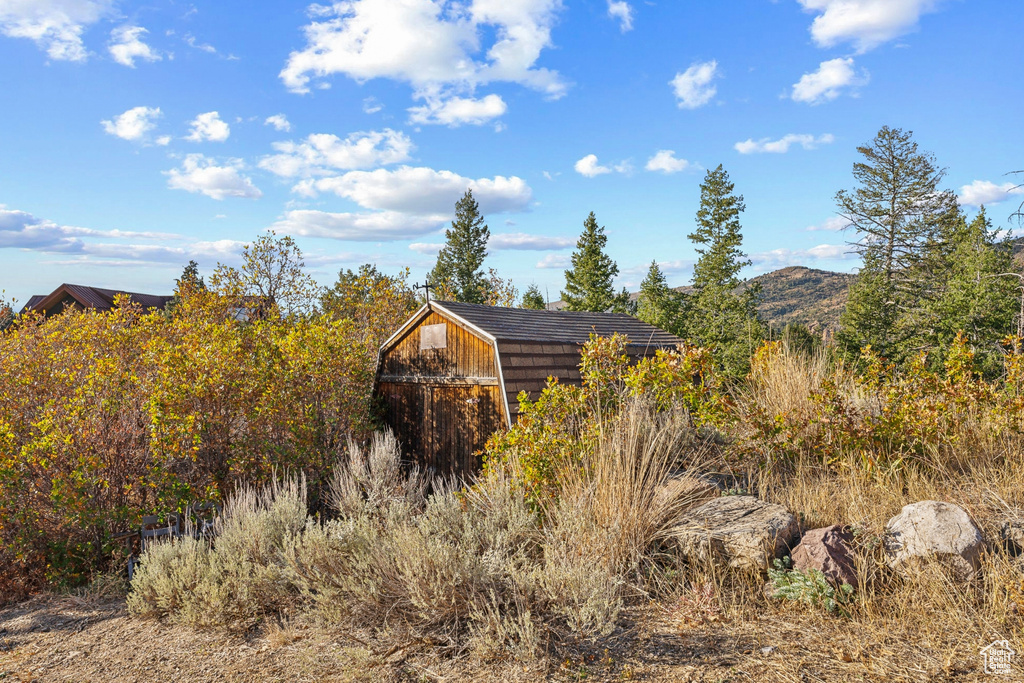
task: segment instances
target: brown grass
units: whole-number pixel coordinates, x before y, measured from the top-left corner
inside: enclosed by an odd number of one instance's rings
[[[719,436],[714,452],[696,435],[683,413],[657,411],[635,399],[616,418],[606,420],[596,447],[558,472],[560,497],[533,509],[524,498],[515,461],[491,471],[464,491],[441,484],[427,497],[420,474],[400,470],[394,440],[379,438],[364,452],[355,448],[335,476],[335,500],[340,518],[326,522],[309,521],[300,533],[291,502],[277,515],[258,515],[278,499],[301,500],[299,491],[239,501],[233,528],[258,530],[253,537],[278,540],[238,546],[248,559],[248,574],[274,586],[255,593],[261,603],[241,611],[273,655],[293,663],[307,677],[327,676],[345,680],[459,679],[574,680],[984,680],[978,651],[1002,638],[1024,654],[1024,565],[997,542],[1003,517],[1024,511],[1024,443],[980,410],[956,416],[957,438],[895,468],[864,469],[862,454],[837,450],[824,459],[805,452],[785,461],[736,460],[732,448],[745,436],[742,418],[736,432]],[[686,565],[661,542],[673,521],[709,495],[699,471],[731,469],[738,486],[794,512],[804,530],[839,523],[854,527],[860,585],[847,618],[765,596],[765,574],[735,573],[717,565]],[[936,563],[905,575],[888,568],[882,541],[887,521],[907,503],[941,499],[966,509],[990,543],[977,579],[962,584]],[[850,375],[823,356],[807,358],[785,348],[777,363],[756,375],[739,398],[740,410],[811,416],[811,394],[828,378],[868,410],[876,410],[882,398],[855,388]],[[678,471],[679,463],[700,463],[696,469]],[[276,518],[292,520],[286,534]],[[274,567],[269,576],[256,566]]]

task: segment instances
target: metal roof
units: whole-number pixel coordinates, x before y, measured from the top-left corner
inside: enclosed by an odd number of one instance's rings
[[[93,308],[99,310],[108,310],[114,307],[114,298],[120,294],[127,295],[132,302],[140,304],[144,309],[155,308],[163,308],[173,297],[169,295],[154,295],[99,288],[95,287],[64,283],[48,295],[37,295],[32,297],[22,311],[35,310],[46,311],[69,296],[84,308]]]
[[[431,301],[429,305],[437,310],[454,316],[483,332],[494,341],[542,342],[582,344],[588,341],[591,334],[609,336],[615,333],[628,336],[632,346],[673,346],[683,343],[682,339],[627,314],[542,310],[507,308],[457,302]]]

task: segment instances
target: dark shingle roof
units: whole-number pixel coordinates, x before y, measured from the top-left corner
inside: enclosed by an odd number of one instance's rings
[[[430,303],[443,311],[447,311],[501,341],[540,342],[584,344],[592,333],[606,337],[616,333],[628,336],[632,346],[674,346],[683,342],[677,337],[626,314],[538,310],[506,308],[455,302],[438,301]]]

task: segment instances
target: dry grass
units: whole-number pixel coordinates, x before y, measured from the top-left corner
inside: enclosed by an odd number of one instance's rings
[[[865,470],[860,453],[834,452],[826,463],[804,455],[795,462],[749,470],[746,477],[760,497],[781,504],[797,514],[805,530],[839,523],[852,525],[856,529],[860,586],[850,621],[825,620],[828,632],[842,636],[854,648],[867,653],[871,646],[901,638],[928,653],[921,658],[935,670],[954,674],[958,662],[977,662],[978,650],[994,640],[1007,639],[1018,652],[1024,651],[1024,611],[1015,606],[1010,588],[1022,578],[1022,566],[1000,548],[999,523],[1008,510],[1024,510],[1024,442],[981,411],[970,407],[952,420],[956,434],[921,457],[891,470]],[[927,565],[908,577],[889,570],[882,545],[886,522],[906,505],[924,500],[942,500],[964,508],[983,532],[989,546],[976,581],[965,584],[954,580],[940,564]],[[786,349],[776,366],[754,383],[744,398],[794,415],[809,409],[813,378],[830,376],[842,383],[847,377],[842,369],[829,369],[819,356],[809,360]],[[769,608],[753,587],[740,592],[732,586],[729,597],[740,614]],[[881,397],[860,395],[855,398],[862,404],[881,403]]]
[[[1024,442],[979,410],[955,416],[956,438],[899,467],[866,469],[861,452],[802,453],[787,461],[730,461],[733,434],[719,438],[715,462],[682,413],[655,411],[641,400],[632,400],[615,419],[605,419],[597,445],[558,472],[559,498],[534,507],[525,497],[515,462],[491,468],[485,477],[462,491],[441,483],[427,496],[422,475],[401,469],[394,439],[382,435],[363,452],[354,447],[334,475],[334,502],[340,515],[331,521],[299,520],[299,492],[244,496],[229,509],[228,544],[246,528],[263,540],[236,547],[264,587],[247,593],[259,606],[242,611],[249,623],[257,623],[271,649],[295,654],[305,671],[326,671],[329,664],[311,645],[334,633],[350,661],[364,664],[331,671],[342,680],[382,680],[490,674],[496,678],[699,680],[729,678],[764,681],[973,679],[982,676],[978,651],[990,642],[1004,639],[1024,653],[1024,565],[996,543],[1004,516],[1024,510]],[[766,598],[764,574],[732,572],[719,565],[685,565],[661,543],[672,522],[710,494],[697,470],[676,471],[683,462],[710,468],[729,464],[744,488],[795,513],[805,530],[840,523],[854,527],[860,587],[845,619],[809,606]],[[990,542],[976,580],[962,584],[936,563],[904,576],[888,568],[882,542],[887,521],[909,503],[939,499],[964,507]],[[776,365],[759,370],[740,398],[740,409],[807,417],[814,411],[811,396],[828,379],[857,404],[875,411],[883,398],[856,389],[847,371],[830,366],[824,356],[805,358],[785,348]],[[189,576],[182,547],[163,547],[166,575]],[[192,588],[180,577],[166,591],[175,597]],[[147,614],[174,615],[173,601]],[[259,518],[269,509],[279,509],[281,519]],[[129,600],[143,601],[145,581]]]

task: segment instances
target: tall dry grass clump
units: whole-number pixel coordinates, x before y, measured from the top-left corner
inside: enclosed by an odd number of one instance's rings
[[[660,412],[647,396],[628,398],[618,414],[604,424],[594,451],[562,464],[558,472],[559,494],[557,499],[544,502],[545,515],[551,532],[571,534],[568,543],[607,567],[612,574],[638,576],[642,566],[650,557],[650,551],[666,538],[667,531],[684,512],[707,498],[709,490],[695,477],[679,469],[685,463],[689,468],[699,467],[700,442],[685,411],[678,409]]]
[[[1011,382],[988,382],[970,370],[970,353],[954,354],[943,373],[927,370],[922,362],[897,370],[873,359],[858,377],[843,366],[777,346],[766,351],[766,363],[755,369],[740,400],[735,440],[730,447],[753,492],[796,513],[805,530],[839,523],[853,527],[859,584],[846,620],[826,619],[824,614],[806,614],[800,619],[814,621],[825,637],[840,636],[866,650],[874,643],[896,640],[922,652],[919,667],[948,671],[952,662],[975,659],[979,648],[996,639],[1007,638],[1018,651],[1024,646],[1024,601],[1016,600],[1023,564],[1004,547],[1000,531],[1007,514],[1024,508],[1024,446],[1019,423],[1020,408]],[[887,522],[907,504],[936,499],[963,507],[981,529],[988,547],[973,581],[961,582],[940,564],[927,564],[911,574],[890,569],[883,541]],[[779,619],[792,619],[793,606],[765,602],[759,585],[737,586],[721,587],[723,596],[741,615],[777,611]],[[897,671],[897,662],[877,661],[878,671]],[[1015,357],[1007,357],[1011,379]]]

